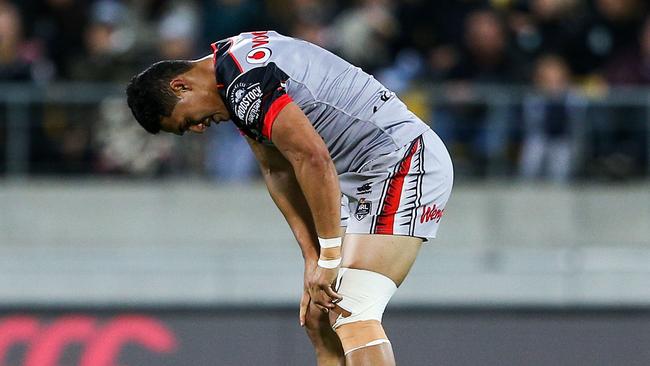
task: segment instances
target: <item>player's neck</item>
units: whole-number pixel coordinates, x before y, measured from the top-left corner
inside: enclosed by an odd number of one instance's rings
[[[194,69],[202,76],[209,78],[214,79],[214,73],[215,73],[212,56],[208,56],[191,62],[194,64]]]

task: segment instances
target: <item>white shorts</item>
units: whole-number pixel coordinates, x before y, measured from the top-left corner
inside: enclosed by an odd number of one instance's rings
[[[432,131],[427,131],[407,145],[391,153],[369,161],[357,172],[345,173],[339,176],[340,186],[343,193],[341,211],[341,226],[347,226],[346,233],[398,235],[406,235],[428,239],[435,238],[447,202],[450,196],[453,183],[453,168],[449,154],[440,138]]]

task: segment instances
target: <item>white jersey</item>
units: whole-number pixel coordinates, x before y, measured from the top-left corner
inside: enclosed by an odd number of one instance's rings
[[[212,44],[216,71],[217,86],[234,122],[244,134],[264,144],[273,144],[272,125],[280,110],[290,102],[295,102],[305,114],[325,143],[336,168],[343,197],[342,206],[342,225],[347,226],[347,233],[357,233],[416,236],[427,239],[435,236],[453,185],[453,170],[451,161],[444,145],[433,131],[407,108],[399,98],[371,76],[335,55],[313,44],[268,31],[241,34]]]
[[[241,34],[213,44],[217,83],[234,122],[242,132],[262,143],[272,144],[272,124],[280,110],[289,102],[294,101],[305,114],[324,141],[339,175],[357,171],[366,163],[378,157],[397,150],[411,142],[430,128],[409,110],[399,98],[371,76],[332,53],[306,41],[284,36],[272,31],[261,31]]]

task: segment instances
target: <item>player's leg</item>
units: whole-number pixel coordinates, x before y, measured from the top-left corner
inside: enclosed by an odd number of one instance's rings
[[[345,353],[346,365],[350,366],[365,365],[394,365],[395,361],[391,345],[381,323],[381,317],[386,305],[397,288],[404,280],[414,262],[422,242],[421,238],[395,235],[378,235],[348,234],[345,239],[343,249],[343,260],[338,291],[344,297],[339,306],[351,313],[346,317],[331,311],[330,319],[341,341]]]
[[[305,330],[315,350],[317,362],[317,366],[340,366],[345,365],[345,360],[342,345],[337,335],[332,328],[327,314],[320,310],[312,302],[308,307],[305,322]]]
[[[332,366],[345,365],[345,359],[342,346],[339,338],[331,326],[328,315],[319,309],[310,301],[305,318],[305,330],[315,350],[318,366]],[[344,237],[349,217],[348,199],[343,195],[341,205],[341,236]]]
[[[331,311],[330,320],[342,343],[348,366],[369,365],[394,365],[395,361],[391,345],[381,323],[384,310],[391,297],[404,280],[414,262],[424,238],[435,239],[438,226],[451,192],[453,181],[453,166],[444,145],[433,131],[429,131],[394,153],[373,162],[366,171],[359,171],[359,181],[371,183],[369,188],[365,184],[355,189],[355,199],[350,206],[351,215],[342,251],[343,259],[336,290],[343,298],[339,303],[339,315]],[[375,178],[383,176],[387,177],[381,180]]]

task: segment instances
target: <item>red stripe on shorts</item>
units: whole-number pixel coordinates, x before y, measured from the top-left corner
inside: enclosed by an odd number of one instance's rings
[[[419,139],[416,139],[411,146],[407,154],[400,163],[393,177],[389,181],[381,211],[377,217],[375,229],[374,233],[391,235],[393,234],[394,220],[395,215],[399,207],[404,180],[410,169],[412,157],[418,149],[419,145]]]

